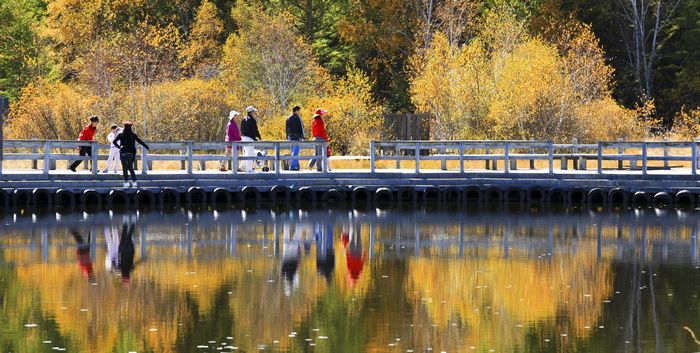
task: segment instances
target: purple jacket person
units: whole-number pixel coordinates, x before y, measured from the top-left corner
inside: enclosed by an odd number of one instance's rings
[[[225,139],[226,142],[234,142],[241,141],[241,136],[239,128],[235,121],[235,117],[241,114],[233,109],[229,114],[229,121],[227,125],[227,131]],[[220,166],[220,171],[227,171],[226,162],[230,159],[226,158],[221,161]],[[225,157],[230,157],[232,152],[232,147],[227,145],[225,153]]]

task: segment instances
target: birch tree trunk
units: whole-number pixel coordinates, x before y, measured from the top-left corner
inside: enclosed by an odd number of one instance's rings
[[[654,77],[655,63],[664,44],[674,33],[668,27],[671,17],[682,0],[617,0],[621,13],[622,20],[620,26],[623,41],[628,57],[628,61],[635,79],[639,96],[642,101],[647,101],[654,98]]]

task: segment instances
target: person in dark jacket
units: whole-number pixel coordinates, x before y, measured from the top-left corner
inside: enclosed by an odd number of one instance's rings
[[[137,142],[147,149],[149,149],[148,145],[139,138],[133,131],[131,121],[125,122],[123,131],[117,135],[113,142],[114,145],[120,149],[120,156],[122,165],[124,181],[124,187],[137,187],[137,183],[135,173],[133,168],[136,154],[136,144]],[[132,179],[130,183],[128,179],[128,174],[130,172]]]
[[[261,141],[261,136],[259,132],[256,119],[257,113],[257,109],[252,106],[246,108],[247,115],[241,122],[241,126],[240,130],[243,143],[245,142]],[[246,143],[243,148],[245,156],[249,156],[250,157],[255,156],[255,146]],[[245,172],[252,172],[254,160],[246,160],[242,162],[242,170]]]
[[[287,140],[292,141],[300,141],[305,138],[304,134],[304,130],[300,113],[301,108],[299,106],[295,106],[293,109],[292,115],[287,118],[286,123],[286,132]],[[291,160],[289,169],[293,171],[299,171],[300,167],[299,164],[299,160],[295,159]],[[291,146],[291,155],[296,158],[299,154],[300,146]]]
[[[97,116],[93,116],[89,118],[90,124],[85,127],[81,132],[79,136],[79,141],[92,141],[97,128],[99,122],[99,118]],[[92,146],[80,146],[79,149],[79,154],[82,158],[82,156],[92,156]],[[82,160],[77,160],[71,164],[68,169],[73,172],[76,172],[76,168],[81,164]]]

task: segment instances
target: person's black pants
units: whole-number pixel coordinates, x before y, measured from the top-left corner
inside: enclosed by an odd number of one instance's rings
[[[79,155],[82,156],[87,156],[85,155],[92,157],[92,148],[88,146],[82,146],[80,147],[79,148]],[[82,161],[83,160],[77,160],[71,164],[69,168],[70,169],[74,170],[79,166]]]
[[[130,173],[133,181],[136,182],[136,176],[134,170],[134,163],[135,153],[120,153],[120,157],[122,166],[124,182],[128,182],[128,173]]]

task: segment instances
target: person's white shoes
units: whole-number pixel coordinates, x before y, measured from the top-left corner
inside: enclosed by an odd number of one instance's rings
[[[135,188],[137,187],[137,183],[136,181],[132,181],[131,183],[131,187]]]
[[[131,183],[127,181],[127,183],[126,181],[123,185],[124,188],[129,188],[131,185]]]

